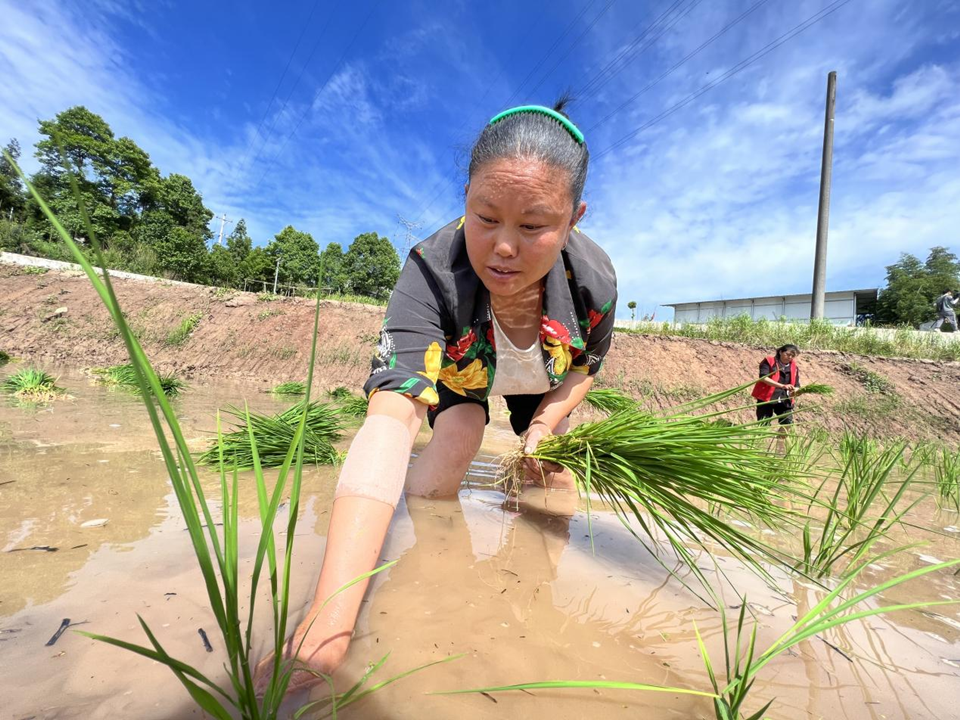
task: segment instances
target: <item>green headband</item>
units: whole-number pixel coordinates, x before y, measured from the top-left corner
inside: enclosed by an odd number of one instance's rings
[[[583,133],[567,118],[558,112],[545,106],[533,105],[523,105],[506,110],[496,115],[490,120],[489,124],[492,125],[505,118],[512,115],[522,113],[536,113],[545,115],[557,121],[567,130],[577,143],[582,145],[585,141]]]

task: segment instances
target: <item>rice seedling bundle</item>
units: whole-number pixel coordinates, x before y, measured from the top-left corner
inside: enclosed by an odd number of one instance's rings
[[[631,409],[637,407],[637,402],[633,399],[612,388],[601,388],[599,389],[591,389],[585,397],[585,402],[595,409],[605,413],[609,414],[623,410]]]
[[[801,387],[795,391],[794,396],[811,395],[831,395],[834,391],[834,387],[821,383],[812,383]]]
[[[304,383],[292,381],[294,382],[285,382],[273,387],[270,392],[276,395],[304,395],[306,392],[306,387]]]
[[[222,411],[235,419],[236,429],[223,435],[223,457],[228,469],[248,470],[254,467],[253,448],[251,442],[251,436],[255,439],[261,467],[278,467],[282,465],[291,442],[296,434],[305,405],[302,401],[279,414],[271,415],[229,408]],[[340,457],[333,443],[340,439],[343,428],[336,408],[316,401],[306,403],[306,417],[304,429],[304,454],[307,461],[317,465],[337,463]],[[201,464],[215,466],[219,463],[219,443],[214,443],[198,458]]]
[[[345,386],[339,386],[331,390],[327,391],[327,396],[334,401],[341,401],[350,398],[352,395],[351,391]]]
[[[64,394],[64,389],[56,385],[56,378],[42,370],[35,368],[25,368],[10,376],[4,380],[0,388],[4,392],[24,401],[39,402],[46,402]]]
[[[132,364],[125,364],[94,370],[101,382],[133,391],[139,391],[135,370]],[[172,374],[164,375],[157,373],[159,383],[164,395],[169,398],[177,397],[183,390],[187,388],[187,384]]]
[[[761,557],[782,564],[790,564],[773,548],[727,520],[716,518],[711,510],[751,517],[757,524],[774,525],[780,529],[795,520],[792,512],[774,502],[790,491],[787,483],[789,467],[780,457],[766,450],[764,441],[777,435],[767,427],[758,425],[727,425],[714,422],[717,414],[701,416],[678,413],[663,417],[637,409],[620,411],[599,422],[581,424],[567,434],[548,437],[528,456],[518,450],[502,458],[503,481],[514,491],[522,482],[525,456],[561,465],[572,473],[589,506],[591,492],[610,505],[627,528],[659,560],[658,550],[647,541],[661,531],[679,558],[709,592],[710,587],[687,543],[706,548],[705,541],[714,541],[766,579],[770,577],[760,563]],[[687,405],[705,406],[731,395],[729,391]],[[649,539],[642,538],[629,521],[635,521]]]

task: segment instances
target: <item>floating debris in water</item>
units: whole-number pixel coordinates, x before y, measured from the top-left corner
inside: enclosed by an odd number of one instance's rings
[[[925,563],[932,564],[939,564],[944,561],[942,561],[932,556],[921,554],[917,556],[919,560]]]
[[[81,524],[80,528],[96,528],[105,526],[108,524],[109,520],[105,518],[100,518],[87,521]]]

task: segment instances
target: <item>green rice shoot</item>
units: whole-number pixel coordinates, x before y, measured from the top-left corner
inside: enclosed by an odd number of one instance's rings
[[[35,368],[24,368],[5,379],[0,386],[1,391],[25,402],[47,402],[62,396],[66,393],[64,389],[56,385],[57,379],[45,371]]]
[[[139,386],[137,381],[136,372],[132,364],[125,364],[92,370],[101,383],[135,392],[139,392]],[[188,387],[186,383],[172,374],[164,375],[158,373],[157,377],[164,395],[169,398],[174,398],[178,396]]]
[[[289,396],[306,395],[306,385],[302,382],[290,381],[292,382],[284,382],[273,387],[270,392],[275,395]]]
[[[281,413],[270,415],[234,408],[224,409],[224,414],[233,418],[234,430],[223,434],[222,441],[223,462],[229,469],[246,470],[253,469],[255,463],[251,438],[255,441],[261,467],[279,467],[284,463],[290,443],[296,434],[305,405],[302,400]],[[337,409],[330,405],[314,401],[306,404],[303,453],[306,461],[316,465],[330,465],[339,463],[340,456],[333,444],[340,439],[343,428]],[[197,458],[200,464],[214,466],[220,463],[221,444],[218,440]]]
[[[637,401],[612,388],[599,388],[589,390],[584,399],[587,404],[599,411],[608,414],[637,407]]]
[[[830,395],[834,393],[834,388],[830,385],[819,383],[810,383],[810,384],[802,386],[794,392],[795,397],[803,395]]]

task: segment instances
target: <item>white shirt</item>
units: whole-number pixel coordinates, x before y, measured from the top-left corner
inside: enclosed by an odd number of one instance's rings
[[[545,393],[550,390],[550,382],[547,374],[538,339],[526,349],[517,348],[502,329],[495,315],[492,312],[494,335],[496,350],[496,365],[493,385],[488,395],[493,396],[531,395]]]

